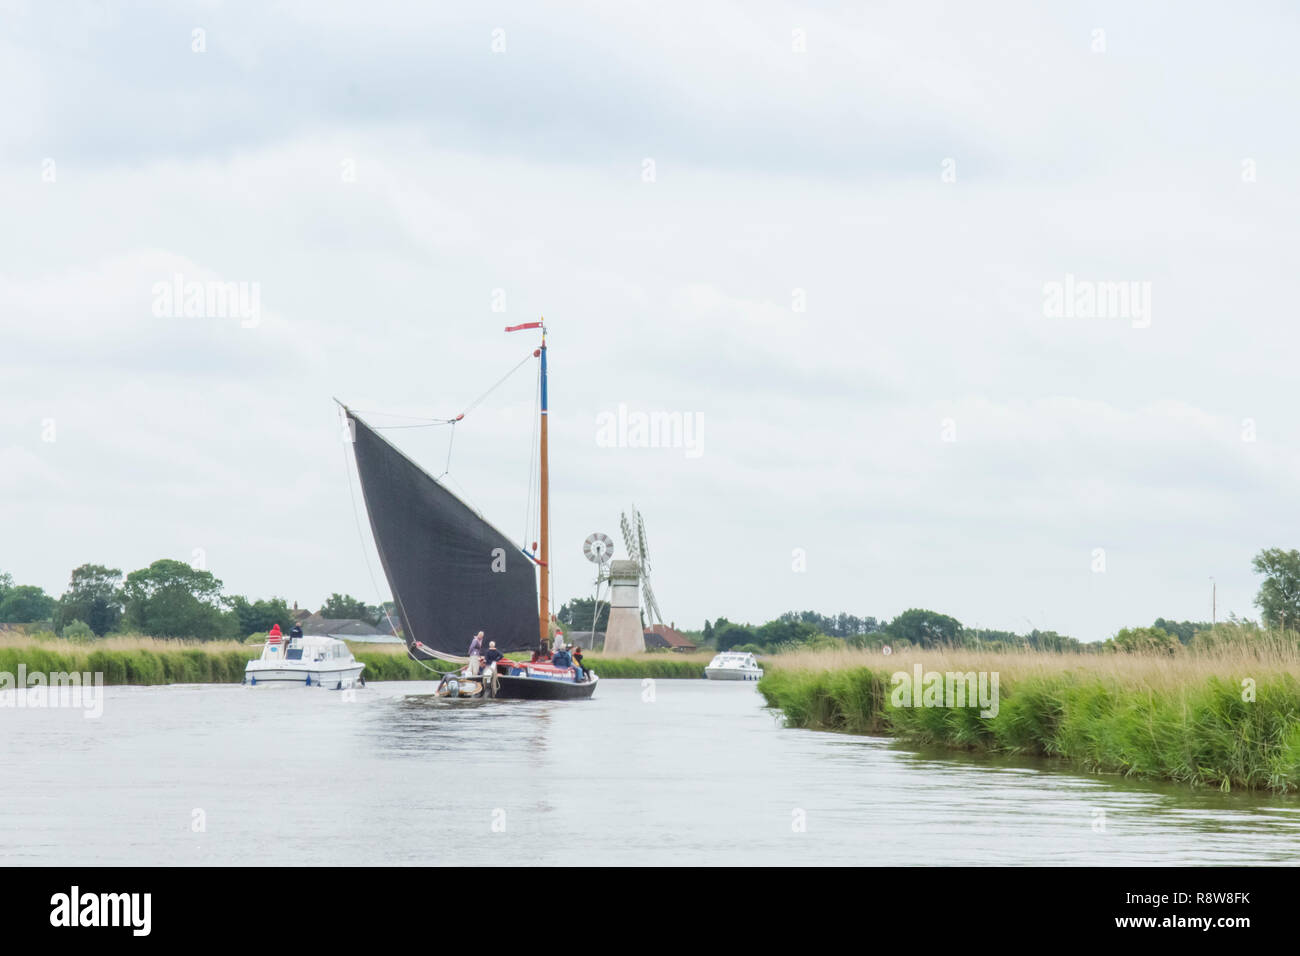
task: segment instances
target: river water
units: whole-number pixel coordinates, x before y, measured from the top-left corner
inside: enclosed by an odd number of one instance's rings
[[[355,692],[211,685],[105,688],[102,717],[87,719],[79,710],[0,708],[0,864],[630,864],[1099,864],[1104,865],[1289,863],[1300,858],[1300,799],[1225,793],[1068,772],[1054,763],[917,753],[883,739],[783,729],[751,684],[669,680],[650,683],[608,680],[590,702],[435,702],[429,683],[376,683]]]

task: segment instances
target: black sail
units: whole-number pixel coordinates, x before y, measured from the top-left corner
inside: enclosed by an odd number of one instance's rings
[[[491,639],[503,653],[535,647],[539,640],[537,585],[533,563],[520,549],[348,409],[353,435],[353,447],[366,507],[377,548],[409,645],[418,652],[417,644],[446,655],[463,658],[476,631],[485,631],[484,650]]]

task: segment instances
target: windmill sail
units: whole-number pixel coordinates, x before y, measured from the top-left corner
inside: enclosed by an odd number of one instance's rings
[[[538,640],[538,602],[536,576],[532,562],[517,546],[349,410],[345,409],[353,432],[353,450],[373,535],[409,646],[417,654],[463,660],[473,636],[480,629],[503,653],[535,647]]]

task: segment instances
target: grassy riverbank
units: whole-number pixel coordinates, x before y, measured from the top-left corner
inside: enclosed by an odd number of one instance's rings
[[[68,642],[53,636],[16,636],[0,636],[0,671],[15,674],[23,664],[27,673],[78,672],[103,673],[105,684],[242,683],[246,661],[259,657],[263,646],[230,641],[199,642],[132,636],[109,637],[85,643]],[[683,679],[701,677],[708,655],[649,654],[642,657],[604,659],[588,655],[586,661],[603,678],[634,678]],[[404,645],[349,643],[356,658],[366,664],[364,674],[368,681],[409,680],[437,680],[437,675],[408,656]]]
[[[785,655],[764,660],[766,674],[758,686],[768,704],[781,710],[789,726],[898,737],[912,742],[961,749],[1062,758],[1088,770],[1173,780],[1198,785],[1288,792],[1300,790],[1300,657],[1293,643],[1262,640],[1252,647],[1226,646],[1199,654],[1161,655],[1111,654],[1087,656],[1033,652],[908,651],[886,656],[877,652],[845,651]],[[913,672],[918,662],[925,672],[999,675],[997,711],[981,717],[981,706],[899,706],[892,674]]]

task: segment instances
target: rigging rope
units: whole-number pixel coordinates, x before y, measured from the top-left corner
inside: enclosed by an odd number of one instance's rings
[[[419,424],[404,425],[370,426],[379,430],[387,430],[399,428],[410,428],[431,427],[439,425],[454,425],[479,405],[508,379],[534,355],[531,349],[528,354],[487,390],[476,398],[455,417],[444,419],[374,411],[361,411],[360,414],[371,414],[397,418],[402,418],[419,422]]]
[[[448,444],[447,455],[443,474],[436,476],[435,480],[440,480],[450,475],[450,465],[454,443],[455,430],[454,426],[479,405],[535,355],[531,349],[528,354],[488,389],[476,398],[455,417],[447,419],[438,419],[373,411],[361,412],[361,414],[383,415],[391,417],[409,419],[419,423],[417,424],[379,426],[375,425],[370,426],[379,431],[385,430],[432,427],[442,425],[452,426]],[[469,503],[467,498],[462,494],[462,499]],[[474,511],[479,510],[470,503]]]

